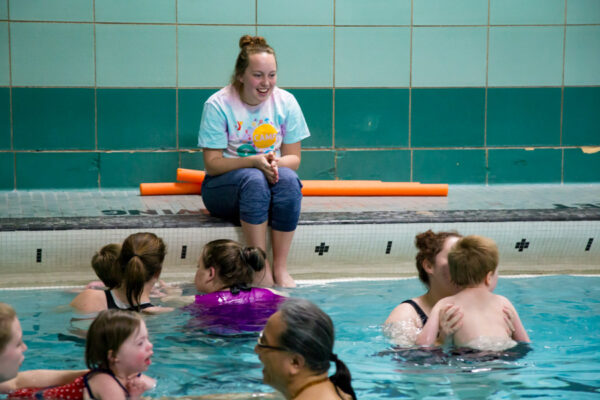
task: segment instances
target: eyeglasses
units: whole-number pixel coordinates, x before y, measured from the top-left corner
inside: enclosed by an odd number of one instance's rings
[[[274,346],[268,345],[263,343],[264,340],[263,331],[261,331],[257,340],[257,346],[262,349],[268,349],[280,351],[288,351],[286,348],[278,346]]]

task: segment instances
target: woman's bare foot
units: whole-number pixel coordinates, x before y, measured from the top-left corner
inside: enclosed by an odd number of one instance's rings
[[[274,273],[275,277],[275,284],[278,286],[289,288],[293,288],[297,286],[294,280],[291,276],[286,270],[283,271],[277,271]]]

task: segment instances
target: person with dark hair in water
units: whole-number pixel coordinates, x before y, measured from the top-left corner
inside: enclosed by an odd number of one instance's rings
[[[278,311],[270,317],[254,349],[263,365],[263,381],[282,393],[287,400],[341,400],[357,399],[351,383],[351,374],[344,362],[333,352],[335,336],[333,322],[327,314],[310,301],[302,299],[290,299],[281,304]],[[332,362],[336,365],[336,373],[328,377],[328,371]]]

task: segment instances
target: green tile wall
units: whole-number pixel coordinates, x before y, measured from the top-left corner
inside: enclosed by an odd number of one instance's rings
[[[488,152],[489,183],[529,183],[533,182],[546,183],[561,183],[561,150],[557,149],[539,149],[533,150],[511,149],[493,149]]]
[[[487,144],[491,146],[558,146],[560,142],[560,124],[561,88],[522,88],[518,89],[492,88],[488,90],[487,121]]]
[[[179,160],[178,153],[174,152],[162,152],[156,153],[152,152],[144,153],[140,152],[131,154],[131,153],[118,152],[116,153],[101,153],[99,162],[101,179],[100,183],[102,187],[109,188],[124,188],[139,187],[139,183],[150,182],[172,182],[176,180],[176,170],[179,165]]]
[[[48,153],[16,153],[16,184],[18,189],[52,189],[56,188],[75,189],[82,188],[87,189],[98,188],[98,165],[99,155],[93,152],[83,153],[71,153],[52,152]],[[123,173],[123,169],[115,169],[117,173]]]
[[[302,179],[362,179],[462,183],[600,182],[599,154],[600,136],[600,4],[599,0],[306,0],[49,0],[0,0],[0,191],[13,189],[135,187],[142,181],[174,181],[176,167],[203,169],[202,151],[197,148],[197,136],[204,101],[230,80],[241,34],[263,34],[277,53],[278,85],[294,94],[301,106],[312,135],[302,143],[302,162],[299,172]]]
[[[95,150],[95,108],[94,89],[86,88],[14,88],[12,92],[13,110],[13,138],[14,150]]]
[[[335,145],[340,148],[353,147],[373,148],[384,147],[402,147],[408,145],[408,90],[404,89],[338,89],[335,93]]]
[[[563,126],[562,145],[582,146],[580,145],[591,146],[598,145],[600,134],[600,87],[573,87],[564,89],[564,107]]]
[[[410,161],[411,163],[410,151],[406,150],[400,151],[374,151],[338,151],[336,155],[338,178],[343,179],[368,180],[397,181],[405,182],[410,181]]]
[[[411,146],[416,147],[433,147],[484,146],[485,118],[485,90],[481,88],[447,89],[412,89],[411,134]]]
[[[0,150],[11,150],[11,134],[10,111],[10,88],[0,88]]]
[[[14,185],[14,154],[10,153],[0,153],[0,190],[13,190],[15,186]]]
[[[424,183],[449,183],[472,184],[484,184],[486,179],[485,158],[485,150],[415,150],[413,153],[413,181]]]
[[[98,89],[97,93],[98,103],[98,148],[104,150],[127,149],[174,149],[176,145],[176,94],[174,89]]]
[[[592,183],[598,181],[597,175],[597,171],[600,170],[600,151],[586,153],[579,149],[565,149],[564,154],[564,181],[567,183]]]

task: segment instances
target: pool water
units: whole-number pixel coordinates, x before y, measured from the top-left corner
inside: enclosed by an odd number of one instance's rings
[[[359,399],[421,399],[436,398],[459,399],[520,399],[524,398],[581,399],[600,398],[600,277],[544,276],[529,278],[500,278],[495,292],[509,298],[515,306],[532,341],[531,346],[522,346],[498,357],[452,354],[450,350],[433,352],[396,349],[383,334],[381,325],[391,310],[404,299],[420,295],[424,289],[417,279],[335,283],[324,285],[306,285],[290,291],[291,296],[308,298],[322,307],[333,319],[337,334],[335,352],[349,367],[353,376],[353,384]],[[261,383],[262,367],[253,350],[257,334],[228,337],[210,335],[198,330],[188,329],[190,316],[186,311],[179,310],[171,314],[147,317],[147,323],[156,354],[147,374],[158,379],[158,388],[149,395],[157,398],[164,397],[197,396],[215,393],[270,392],[274,390]],[[28,291],[0,291],[0,301],[12,304],[18,312],[24,331],[24,339],[29,347],[22,369],[47,368],[84,368],[84,343],[76,339],[68,331],[72,314],[67,308],[60,306],[68,303],[74,294],[56,290],[38,292]]]

